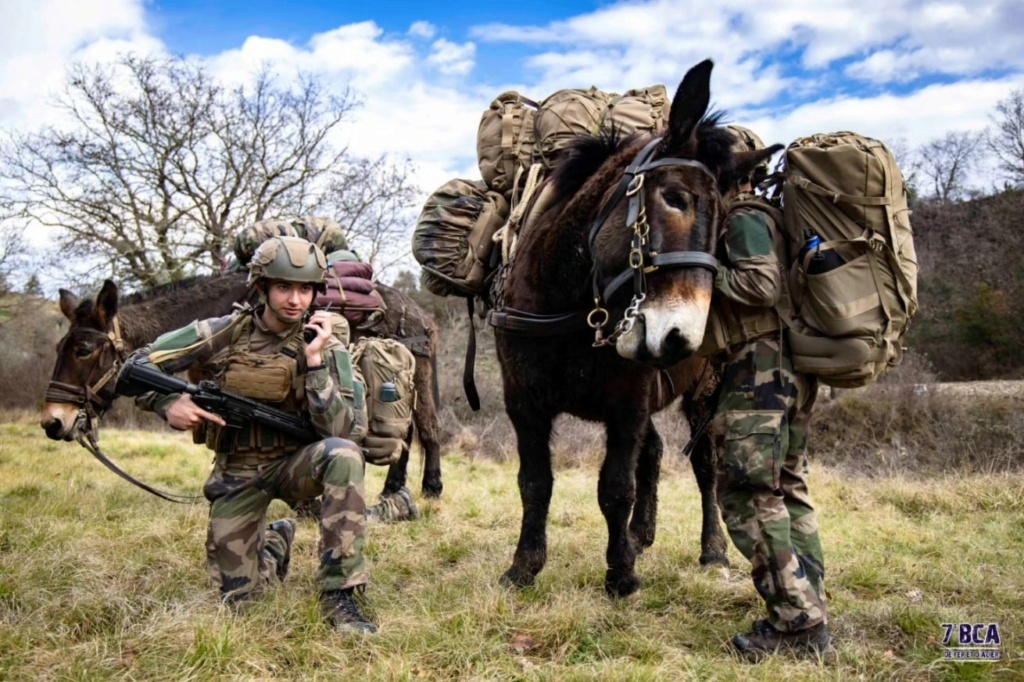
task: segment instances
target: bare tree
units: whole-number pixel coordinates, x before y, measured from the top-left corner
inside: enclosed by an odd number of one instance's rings
[[[416,217],[409,209],[418,196],[418,189],[409,182],[410,162],[397,163],[382,157],[375,160],[361,160],[336,174],[319,210],[326,215],[335,216],[345,231],[348,242],[364,258],[375,264],[379,272],[398,263],[409,253],[409,234]]]
[[[1009,96],[996,105],[996,116],[991,116],[996,129],[988,131],[987,142],[989,150],[994,153],[998,160],[998,169],[1010,183],[1016,186],[1024,186],[1024,88],[1013,90]]]
[[[931,186],[934,198],[944,203],[963,197],[967,192],[966,181],[971,171],[976,167],[983,138],[982,134],[971,132],[948,132],[945,137],[933,140],[922,146],[918,151],[915,169],[923,178],[924,183]]]
[[[227,89],[215,81],[201,63],[187,59],[123,56],[111,67],[75,65],[69,69],[64,91],[57,101],[68,122],[32,133],[11,135],[5,142],[0,170],[0,183],[27,222],[58,227],[59,249],[65,256],[78,257],[131,284],[150,286],[199,272],[224,268],[234,232],[262,218],[306,214],[321,206],[343,177],[345,191],[385,202],[407,185],[406,167],[389,174],[357,174],[359,169],[384,163],[354,157],[329,142],[356,102],[349,90],[330,96],[315,78],[304,77],[294,87],[282,87],[265,67],[249,84]]]

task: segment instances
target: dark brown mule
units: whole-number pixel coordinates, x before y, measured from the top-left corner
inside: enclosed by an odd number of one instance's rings
[[[155,340],[160,334],[183,326],[194,320],[223,315],[231,311],[233,302],[245,299],[248,293],[244,272],[220,276],[195,278],[127,297],[120,305],[117,286],[108,280],[95,300],[81,300],[66,290],[60,290],[60,309],[70,322],[70,328],[58,345],[56,361],[40,424],[50,439],[74,440],[85,425],[85,414],[103,415],[114,399],[113,374],[125,354]],[[404,293],[384,285],[377,285],[387,307],[386,316],[371,329],[353,331],[354,337],[383,336],[414,341],[410,345],[416,357],[415,382],[418,394],[414,415],[415,430],[426,452],[422,488],[426,497],[439,497],[442,491],[436,362],[438,332],[430,316]],[[395,492],[406,483],[409,456],[407,451],[399,462],[390,467],[384,489],[385,495]]]
[[[702,339],[711,296],[716,262],[710,255],[725,216],[721,196],[756,164],[779,149],[732,155],[730,134],[718,125],[719,115],[708,113],[711,61],[706,61],[689,70],[674,97],[665,137],[616,139],[614,135],[580,140],[549,182],[550,205],[524,230],[491,319],[495,327],[507,411],[517,435],[520,464],[518,479],[523,510],[520,536],[511,567],[501,576],[506,585],[529,586],[546,562],[546,524],[553,483],[550,443],[553,419],[562,412],[606,424],[606,450],[598,485],[598,501],[609,531],[605,590],[612,596],[629,595],[641,585],[634,569],[637,552],[653,544],[662,443],[650,416],[680,393],[691,430],[700,418],[711,381],[701,381],[707,363],[693,355]],[[705,433],[697,441],[691,461],[702,496],[701,564],[728,564],[715,498],[715,463],[710,441]],[[601,328],[598,337],[581,319]]]

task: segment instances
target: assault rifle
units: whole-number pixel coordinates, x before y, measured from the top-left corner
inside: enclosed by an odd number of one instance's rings
[[[221,436],[223,445],[233,444],[236,436],[242,428],[253,422],[285,434],[305,444],[316,442],[325,438],[319,433],[308,419],[288,413],[258,401],[223,390],[213,381],[204,381],[194,384],[135,362],[127,362],[119,373],[115,389],[118,395],[137,396],[151,391],[165,395],[176,393],[189,395],[198,406],[222,417],[227,425]]]

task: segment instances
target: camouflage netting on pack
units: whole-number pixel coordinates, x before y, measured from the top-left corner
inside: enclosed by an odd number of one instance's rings
[[[234,242],[234,253],[240,265],[247,265],[259,244],[274,236],[288,236],[302,238],[314,243],[326,254],[336,251],[349,249],[341,225],[328,218],[304,216],[290,219],[266,219],[255,223],[236,234]]]
[[[455,179],[444,184],[427,199],[415,228],[412,245],[413,254],[422,267],[422,283],[429,290],[438,296],[478,294],[490,267],[491,256],[494,249],[493,236],[507,220],[509,213],[508,203],[500,193],[489,191],[483,182]]]

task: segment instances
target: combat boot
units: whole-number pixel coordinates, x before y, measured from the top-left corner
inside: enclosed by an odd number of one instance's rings
[[[419,512],[408,489],[404,486],[394,493],[380,495],[378,503],[367,509],[366,513],[367,519],[376,519],[383,522],[390,523],[408,520],[416,520],[419,516]]]
[[[378,631],[376,625],[366,618],[362,613],[355,597],[355,588],[347,588],[349,589],[324,591],[320,596],[320,603],[322,611],[328,622],[336,629],[349,628],[364,633],[374,633]]]
[[[831,647],[831,640],[828,626],[822,623],[807,629],[790,633],[779,631],[766,620],[756,620],[751,632],[735,635],[732,641],[733,645],[740,654],[751,660],[758,660],[766,655],[782,651],[791,651],[797,653],[816,655],[827,653]]]
[[[268,525],[268,531],[274,531],[280,535],[285,541],[285,550],[283,556],[278,556],[276,552],[268,547],[268,550],[274,555],[277,560],[277,578],[282,581],[286,578],[289,569],[291,548],[293,543],[296,530],[296,522],[291,519],[283,519],[274,522]]]

